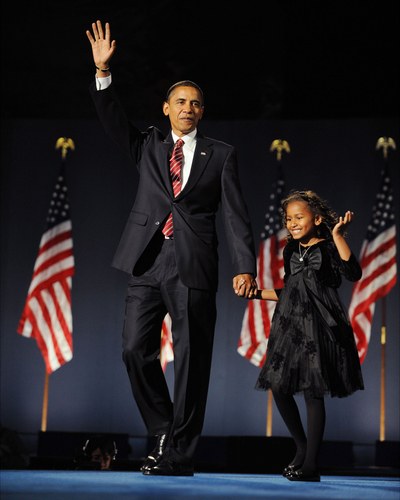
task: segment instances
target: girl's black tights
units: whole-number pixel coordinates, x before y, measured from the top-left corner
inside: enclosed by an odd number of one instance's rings
[[[293,396],[277,393],[273,393],[275,402],[279,412],[295,442],[296,448],[296,454],[291,463],[296,466],[301,466],[300,469],[304,474],[311,474],[317,470],[317,460],[319,451],[323,436],[325,424],[325,406],[323,397],[317,398],[305,395],[305,399],[307,419],[307,437],[305,434],[297,404]]]

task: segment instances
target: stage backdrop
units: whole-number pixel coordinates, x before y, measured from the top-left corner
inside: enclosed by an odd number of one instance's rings
[[[69,190],[76,270],[72,286],[74,359],[50,375],[47,427],[48,431],[127,433],[134,436],[145,436],[145,429],[133,399],[121,357],[121,336],[127,275],[111,268],[110,263],[131,206],[138,179],[128,160],[106,136],[97,120],[88,120],[9,120],[2,123],[1,196],[1,424],[25,435],[35,435],[40,430],[45,369],[42,357],[35,341],[17,335],[17,327],[29,286],[53,186],[61,161],[60,150],[55,150],[56,140],[63,135],[74,140],[76,149],[67,155],[67,182]],[[201,129],[206,134],[236,145],[238,149],[243,188],[252,220],[255,240],[258,246],[273,180],[276,174],[276,155],[269,152],[270,143],[276,138],[287,139],[292,152],[283,155],[282,162],[287,188],[313,189],[328,200],[339,214],[351,208],[356,214],[348,239],[357,256],[364,238],[379,185],[383,156],[374,149],[379,136],[392,136],[400,148],[399,126],[396,120],[289,121],[201,122]],[[220,221],[220,285],[218,295],[218,316],[208,404],[203,434],[211,436],[265,436],[267,404],[266,393],[253,390],[260,369],[236,353],[246,302],[234,295],[231,288],[232,274],[227,244]],[[371,340],[363,368],[365,390],[345,399],[327,399],[327,419],[325,439],[372,443],[379,439],[381,356],[380,337],[381,305],[378,301],[374,320]],[[399,283],[387,297],[386,401],[386,439],[399,441]],[[395,197],[397,224],[400,218],[399,153],[389,151],[389,162]],[[272,432],[274,436],[288,436],[286,429],[274,407]],[[348,307],[352,285],[344,282],[340,294]],[[173,379],[172,365],[168,365],[167,375],[170,385]]]

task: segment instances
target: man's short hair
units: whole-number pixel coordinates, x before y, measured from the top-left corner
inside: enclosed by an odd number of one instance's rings
[[[166,99],[167,103],[169,99],[171,94],[174,90],[176,88],[181,86],[186,87],[192,87],[197,89],[200,93],[202,100],[202,105],[204,105],[204,97],[202,89],[194,82],[190,80],[183,80],[173,84],[168,90],[166,94]]]

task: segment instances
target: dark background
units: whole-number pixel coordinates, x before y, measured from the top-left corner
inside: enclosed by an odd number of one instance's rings
[[[133,199],[138,178],[125,157],[105,135],[97,119],[87,88],[95,76],[86,30],[94,19],[109,20],[119,47],[112,63],[113,76],[129,114],[142,128],[154,123],[167,130],[168,123],[161,120],[161,105],[167,86],[186,77],[202,85],[206,96],[206,111],[201,126],[203,133],[237,145],[243,186],[258,246],[269,196],[276,173],[275,156],[269,153],[270,144],[276,137],[288,140],[292,152],[283,159],[287,188],[312,188],[325,197],[340,214],[350,208],[357,214],[348,239],[355,253],[359,255],[380,180],[383,156],[374,149],[379,136],[392,136],[399,147],[398,93],[398,7],[390,2],[249,2],[237,9],[230,3],[182,5],[176,2],[153,2],[146,5],[116,1],[38,1],[26,4],[2,2],[1,243],[1,424],[20,433],[33,451],[40,428],[45,367],[35,341],[19,337],[16,330],[27,293],[52,190],[60,162],[60,152],[53,147],[60,136],[72,137],[77,148],[67,158],[76,269],[73,281],[74,359],[50,376],[48,430],[70,432],[120,432],[144,437],[145,430],[133,400],[120,354],[126,276],[109,266]],[[253,389],[259,370],[236,352],[246,303],[233,295],[228,245],[221,231],[217,330],[204,434],[214,436],[265,436],[266,395]],[[341,400],[327,398],[326,439],[351,441],[373,454],[373,443],[379,438],[381,349],[379,342],[383,305],[377,304],[370,346],[363,367],[366,390]],[[386,439],[399,442],[399,284],[387,297]],[[389,154],[396,208],[399,215],[399,149]],[[287,436],[286,429],[274,408],[273,436]],[[344,282],[341,292],[345,305],[350,301],[351,285]],[[166,375],[171,384],[173,366],[169,364]]]
[[[206,118],[226,120],[271,118],[300,119],[397,116],[399,105],[399,2],[384,1],[342,1],[330,2],[295,0],[256,2],[250,1],[236,7],[233,2],[178,2],[169,0],[149,2],[104,1],[99,0],[12,2],[2,0],[2,58],[3,112],[6,117],[43,118],[85,118],[93,116],[93,107],[88,99],[85,86],[94,73],[90,47],[85,32],[96,19],[110,22],[112,36],[119,44],[112,63],[113,75],[128,106],[128,111],[137,119],[155,119],[160,117],[160,106],[169,85],[181,79],[192,79],[202,87],[206,96]]]

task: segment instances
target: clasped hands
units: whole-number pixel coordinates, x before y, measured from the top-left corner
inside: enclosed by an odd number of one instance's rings
[[[254,277],[250,274],[239,274],[233,278],[233,287],[235,294],[241,297],[251,299],[255,297],[258,287],[257,283]]]

